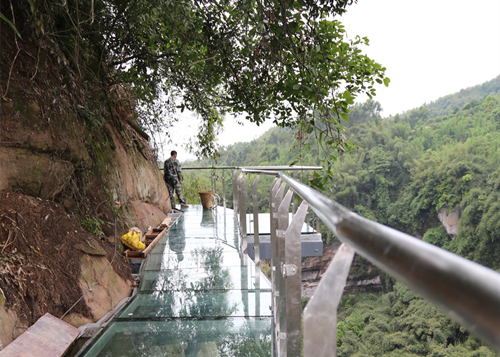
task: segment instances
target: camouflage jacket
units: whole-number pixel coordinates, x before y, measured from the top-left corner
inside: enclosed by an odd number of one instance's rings
[[[173,185],[175,185],[179,183],[179,182],[183,180],[183,178],[181,166],[178,160],[173,157],[168,158],[164,163],[164,177],[165,181]]]

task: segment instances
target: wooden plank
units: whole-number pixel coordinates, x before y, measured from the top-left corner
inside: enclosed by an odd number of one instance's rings
[[[136,251],[129,249],[128,249],[124,252],[125,254],[127,259],[132,258],[143,258],[143,256],[142,251]]]
[[[168,226],[170,223],[172,219],[172,218],[167,216],[163,221],[161,224],[162,227],[168,227]]]
[[[148,246],[147,248],[142,251],[143,255],[143,257],[146,257],[149,253],[163,236],[168,230],[166,227],[162,232],[160,232],[154,240]]]
[[[147,237],[147,235],[149,235],[153,233],[153,228],[149,229],[146,233],[141,236],[140,241],[143,242],[144,242]]]
[[[37,357],[50,357],[63,356],[78,336],[80,332],[78,329],[46,312],[41,318],[14,341],[0,351],[0,356],[26,357],[30,356]]]

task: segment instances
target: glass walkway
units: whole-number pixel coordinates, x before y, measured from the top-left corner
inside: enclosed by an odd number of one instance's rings
[[[195,357],[236,356],[271,356],[271,286],[267,278],[257,271],[252,260],[240,251],[239,234],[234,212],[229,209],[203,210],[201,206],[190,206],[148,256],[142,267],[140,291],[113,319],[82,355],[87,357],[102,356],[172,356]]]

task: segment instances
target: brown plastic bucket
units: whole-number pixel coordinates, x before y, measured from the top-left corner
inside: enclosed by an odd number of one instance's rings
[[[214,191],[199,191],[199,193],[201,200],[202,205],[204,209],[210,209],[213,205],[213,199]]]

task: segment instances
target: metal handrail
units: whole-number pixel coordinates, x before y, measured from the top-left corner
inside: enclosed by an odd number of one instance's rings
[[[182,170],[205,169],[234,169],[252,171],[259,172],[263,174],[268,171],[274,171],[274,172],[290,170],[294,171],[301,170],[321,170],[324,168],[321,166],[290,166],[283,165],[279,166],[216,166],[198,167],[200,166],[194,167],[183,167]],[[160,170],[164,170],[161,167]]]
[[[184,167],[183,170],[223,170],[223,194],[222,201],[225,209],[226,205],[225,183],[224,178],[224,170],[230,169],[236,171],[240,170],[245,173],[250,173],[261,174],[271,176],[278,176],[281,171],[291,170],[292,171],[310,171],[321,170],[324,168],[321,166],[290,166],[282,165],[280,166],[210,166],[204,167],[200,166],[192,167]],[[236,185],[233,188],[233,201],[237,201],[239,199],[235,193]],[[214,184],[215,179],[212,187],[215,192],[216,188]],[[159,170],[164,170],[164,168],[159,168]]]
[[[240,170],[243,172],[243,173],[263,175],[279,177],[280,171],[270,170],[264,170],[252,169],[244,168]]]
[[[358,215],[306,185],[281,172],[279,176],[305,201],[332,232],[343,242],[355,248],[356,252],[401,281],[436,305],[451,318],[469,329],[500,352],[500,273],[416,238]]]

